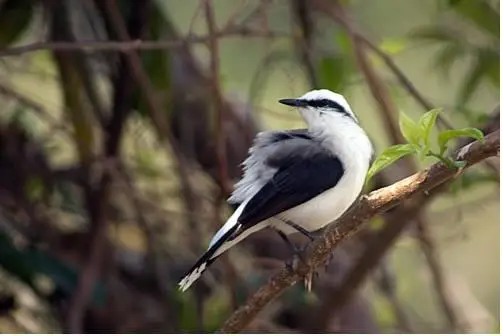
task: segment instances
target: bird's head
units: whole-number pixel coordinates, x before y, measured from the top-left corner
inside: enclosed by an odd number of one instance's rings
[[[344,118],[349,118],[352,122],[359,123],[357,118],[352,111],[346,99],[341,95],[326,89],[311,90],[299,98],[287,99],[282,99],[278,101],[282,104],[298,108],[301,114],[308,124],[312,125],[314,123],[327,117]]]

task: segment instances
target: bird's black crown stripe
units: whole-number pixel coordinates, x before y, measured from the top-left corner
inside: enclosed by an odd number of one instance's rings
[[[334,101],[327,99],[318,99],[314,100],[306,100],[306,103],[310,106],[317,108],[326,107],[335,109],[340,110],[346,110],[341,105]]]
[[[332,100],[328,99],[317,99],[315,100],[305,100],[305,103],[309,106],[316,108],[330,108],[340,113],[353,119],[354,119],[350,112],[346,110],[343,106],[336,102]]]

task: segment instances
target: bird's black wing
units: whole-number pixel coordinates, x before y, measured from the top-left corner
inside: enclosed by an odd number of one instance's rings
[[[262,142],[258,145],[263,148],[268,148],[272,146],[280,146],[287,142],[294,141],[297,139],[309,140],[313,140],[307,129],[304,128],[300,129],[292,129],[288,130],[278,131],[262,132],[267,134],[267,136],[260,139]],[[242,199],[237,202],[235,200],[229,199],[228,202],[229,206],[235,211],[241,204]]]
[[[336,185],[344,174],[344,168],[340,159],[310,138],[296,136],[289,140],[285,140],[282,145],[266,162],[271,169],[278,169],[271,180],[253,196],[246,206],[238,220],[244,230],[266,219],[306,202]]]

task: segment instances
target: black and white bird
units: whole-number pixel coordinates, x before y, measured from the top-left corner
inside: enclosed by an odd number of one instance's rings
[[[244,174],[241,180],[235,184],[235,189],[228,202],[237,208],[227,221],[213,237],[207,250],[187,274],[179,283],[180,290],[184,291],[192,285],[218,256],[251,234],[266,227],[270,227],[276,230],[287,243],[287,234],[300,232],[306,235],[322,228],[338,218],[349,208],[361,192],[373,154],[372,144],[346,100],[342,95],[324,89],[311,91],[296,99],[281,99],[280,103],[297,108],[307,124],[309,129],[302,129],[278,131],[265,131],[257,134],[248,156],[243,163]]]

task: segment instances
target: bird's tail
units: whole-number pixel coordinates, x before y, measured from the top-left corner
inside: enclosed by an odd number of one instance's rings
[[[202,274],[216,259],[217,256],[224,251],[218,251],[225,242],[238,228],[238,226],[236,226],[227,232],[217,241],[202,255],[185,276],[178,284],[180,290],[183,291],[187,290]]]
[[[237,220],[245,205],[246,204],[241,204],[239,207],[227,221],[223,227],[215,234],[209,245],[208,249],[193,266],[187,274],[178,284],[180,290],[183,291],[187,290],[202,274],[216,259],[216,257],[228,249],[232,244],[224,244],[239,230],[240,226],[237,221]]]

